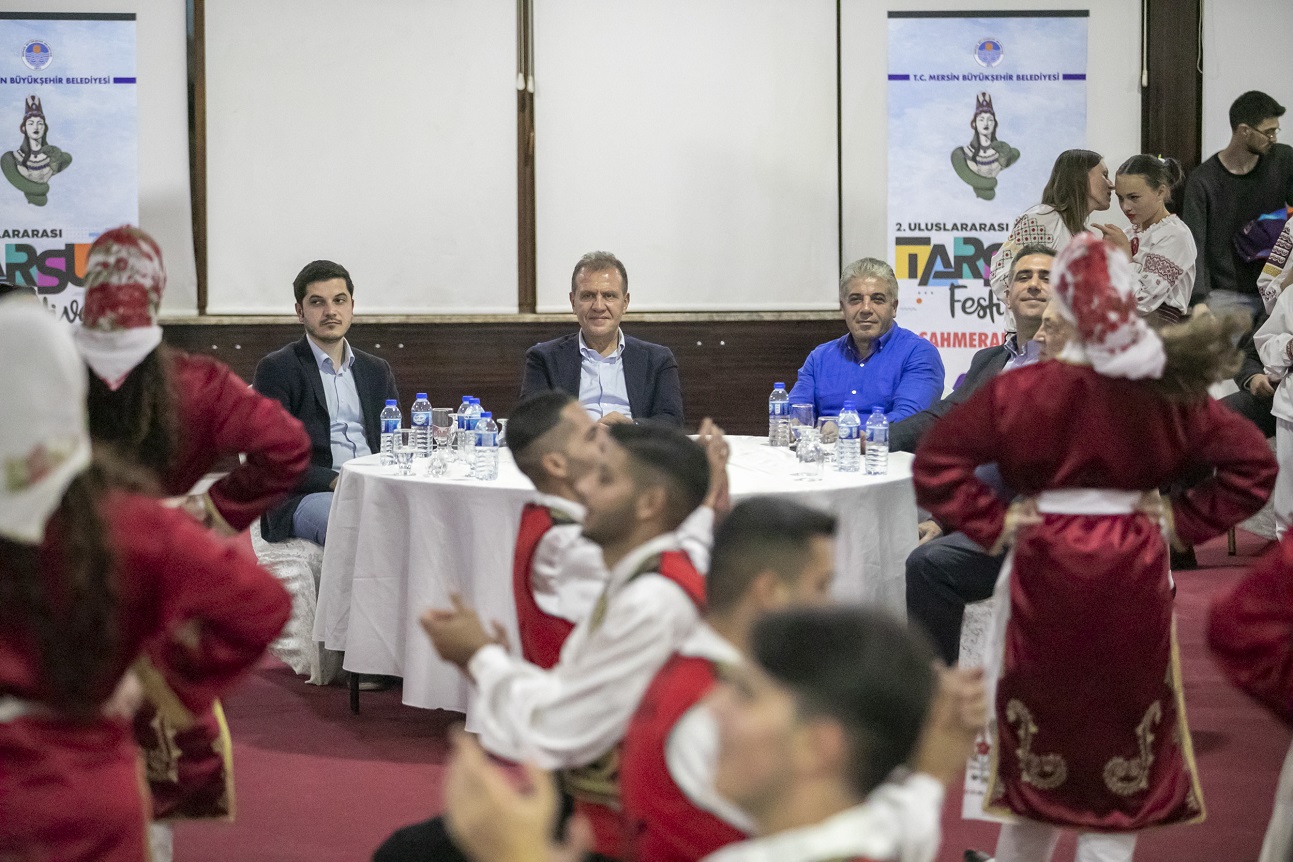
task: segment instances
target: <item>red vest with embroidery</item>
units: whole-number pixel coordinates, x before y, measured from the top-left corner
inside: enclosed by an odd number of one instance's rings
[[[620,810],[620,747],[617,746],[597,761],[584,767],[563,771],[563,788],[575,799],[575,811],[586,817],[592,825],[595,836],[594,853],[616,859],[626,858]],[[683,551],[667,551],[649,561],[629,581],[643,574],[655,573],[677,584],[702,614],[705,608],[705,581]],[[596,626],[605,610],[601,603],[589,623]]]
[[[558,521],[548,507],[530,502],[523,509],[514,558],[513,573],[513,587],[522,655],[528,661],[547,670],[556,664],[563,644],[575,626],[569,621],[546,613],[538,605],[533,594],[532,577],[534,558],[541,540]]]
[[[656,676],[649,687],[621,745],[620,782],[624,830],[630,858],[644,862],[694,862],[728,844],[747,839],[746,835],[713,814],[696,807],[675,783],[666,763],[666,746],[677,722],[715,686],[718,672],[712,660],[675,654]]]

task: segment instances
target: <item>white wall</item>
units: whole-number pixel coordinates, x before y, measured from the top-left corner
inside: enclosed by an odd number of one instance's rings
[[[844,189],[844,256],[846,262],[865,256],[893,258],[886,248],[887,134],[885,129],[887,56],[883,48],[887,40],[888,11],[944,11],[962,6],[968,10],[1019,10],[1018,0],[982,0],[960,4],[943,0],[891,0],[886,4],[868,0],[842,0],[841,78],[846,81],[874,82],[866,97],[844,100],[842,117]],[[1141,36],[1140,3],[1121,0],[1034,0],[1026,5],[1031,10],[1058,9],[1088,9],[1087,140],[1073,142],[1070,146],[1090,148],[1104,155],[1111,174],[1124,159],[1140,151],[1141,103],[1139,88]],[[1127,222],[1116,205],[1099,219],[1124,226]],[[1039,186],[1035,197],[1040,201],[1042,190]]]
[[[191,314],[196,312],[196,274],[192,236],[188,138],[186,5],[178,0],[59,0],[57,12],[136,12],[139,187],[140,226],[154,236],[162,247],[168,273],[168,286],[162,302],[162,314]],[[0,0],[0,12],[54,11],[47,0]]]
[[[616,253],[628,267],[634,310],[797,309],[829,307],[836,289],[838,245],[835,64],[835,2],[826,0],[544,0],[535,4],[537,265],[539,310],[568,310],[569,275],[581,254],[599,248]]]
[[[363,313],[513,312],[517,311],[515,13],[513,0],[214,0],[206,5],[209,312],[214,313],[291,313],[291,281],[306,261],[331,258],[348,267],[356,283],[356,309]]]
[[[1228,143],[1231,135],[1228,117],[1229,105],[1244,92],[1257,89],[1266,92],[1287,108],[1293,109],[1293,77],[1289,68],[1293,42],[1293,3],[1288,0],[1203,0],[1203,138],[1202,155],[1205,160]],[[1281,143],[1293,143],[1293,114],[1285,114]]]

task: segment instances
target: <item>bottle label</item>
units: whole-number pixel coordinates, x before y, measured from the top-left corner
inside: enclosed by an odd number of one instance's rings
[[[790,413],[790,405],[788,401],[782,402],[773,402],[769,401],[769,417],[789,417]]]
[[[882,426],[878,427],[872,427],[867,429],[867,439],[869,443],[881,444],[888,445],[889,439],[889,430],[887,426]]]
[[[462,417],[463,427],[467,430],[474,430],[479,422],[479,419],[475,417]]]
[[[431,423],[431,413],[427,412],[415,412],[411,414],[411,424],[414,426],[429,426]]]
[[[860,428],[855,425],[849,425],[841,423],[838,427],[838,439],[845,440],[849,440],[860,439]]]
[[[489,448],[492,447],[497,447],[497,432],[477,432],[476,437],[476,446],[481,447]]]
[[[386,434],[393,433],[399,429],[400,425],[400,420],[397,418],[393,419],[381,419],[381,433]]]

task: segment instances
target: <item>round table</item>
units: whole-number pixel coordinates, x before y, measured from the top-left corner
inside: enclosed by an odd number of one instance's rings
[[[382,467],[373,455],[344,464],[332,502],[313,636],[329,649],[345,650],[344,668],[352,672],[403,676],[403,701],[416,707],[467,711],[470,687],[457,668],[440,660],[418,624],[418,615],[427,607],[448,607],[450,592],[457,592],[486,619],[502,622],[514,646],[518,642],[511,584],[512,557],[523,504],[533,496],[533,488],[503,448],[497,481],[395,475],[395,467]],[[768,446],[764,438],[732,436],[729,475],[733,502],[763,494],[779,494],[832,512],[839,518],[834,593],[839,600],[874,604],[905,617],[905,559],[916,544],[916,512],[909,453],[890,453],[888,475],[841,474],[829,468],[820,482],[794,480],[795,454]]]

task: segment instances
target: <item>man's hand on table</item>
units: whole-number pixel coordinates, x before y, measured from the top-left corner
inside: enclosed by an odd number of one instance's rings
[[[710,473],[709,492],[702,504],[713,509],[720,518],[731,509],[730,491],[726,467],[729,459],[730,447],[721,428],[714,423],[712,419],[707,418],[702,421],[696,438],[706,453]]]
[[[419,621],[441,658],[457,666],[465,672],[472,657],[483,647],[496,643],[506,647],[506,637],[501,627],[495,622],[493,634],[486,631],[479,617],[473,609],[463,604],[459,595],[453,592],[450,597],[453,608],[446,610],[432,608],[423,613]]]
[[[617,411],[613,411],[610,413],[606,414],[599,420],[599,424],[609,426],[619,424],[631,424],[634,420]]]

